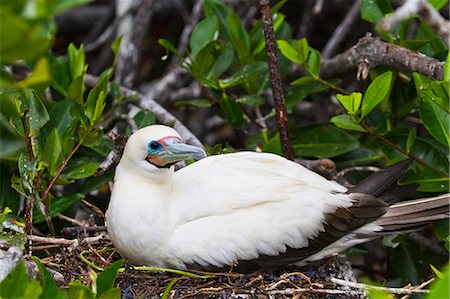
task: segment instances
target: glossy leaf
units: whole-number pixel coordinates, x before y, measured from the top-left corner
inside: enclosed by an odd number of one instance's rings
[[[307,68],[309,73],[312,77],[317,79],[319,77],[320,67],[320,52],[314,49],[311,49],[309,55]]]
[[[236,102],[239,103],[251,106],[257,106],[261,105],[265,103],[265,99],[259,96],[253,95],[248,95],[237,99]]]
[[[297,42],[296,43],[297,50],[299,58],[300,58],[301,64],[304,64],[307,60],[310,52],[310,48],[308,42],[306,38],[302,38]]]
[[[17,298],[38,299],[42,292],[42,287],[38,281],[29,281],[28,273],[24,264],[23,261],[19,261],[15,267],[0,283],[0,298]]]
[[[349,114],[354,114],[358,111],[361,104],[362,96],[362,94],[358,92],[354,92],[349,95],[337,94],[337,98],[341,104],[342,104]]]
[[[61,138],[57,128],[54,128],[49,135],[46,141],[43,154],[44,161],[47,163],[50,175],[54,176],[56,172],[62,163],[63,159],[63,150]]]
[[[443,80],[449,82],[450,80],[450,50],[447,55],[446,61],[444,67],[444,75]],[[446,2],[449,0],[445,0]]]
[[[134,120],[136,124],[139,129],[150,125],[155,124],[156,120],[156,116],[153,112],[146,110],[141,110],[135,115]]]
[[[247,32],[241,22],[239,15],[232,13],[227,16],[227,24],[231,34],[230,38],[235,50],[236,50],[239,59],[242,64],[251,63],[251,57],[250,40]]]
[[[416,132],[417,134],[416,128],[412,128],[410,131],[410,133],[408,135],[405,148],[408,153],[409,153],[411,149],[414,144],[416,137]]]
[[[68,52],[67,53],[69,60],[69,65],[72,78],[73,79],[75,79],[84,75],[85,65],[85,57],[84,48],[82,44],[78,50],[75,45],[71,43],[68,48]]]
[[[82,282],[78,281],[73,281],[69,283],[69,288],[67,292],[68,299],[94,299],[94,295],[92,292],[89,287],[85,286]]]
[[[279,48],[281,52],[286,58],[295,63],[299,64],[303,64],[306,60],[307,59],[303,60],[299,55],[299,54],[296,49],[289,44],[289,42],[282,40],[277,40],[277,43]]]
[[[65,299],[65,293],[61,290],[60,290],[58,286],[49,272],[45,267],[40,261],[38,258],[34,257],[33,259],[37,266],[38,266],[40,279],[42,286],[43,291],[40,297],[43,298],[61,299]]]
[[[231,65],[234,57],[234,53],[232,48],[230,47],[224,47],[220,53],[217,57],[216,61],[214,63],[211,67],[207,75],[207,78],[212,79],[218,79]]]
[[[113,288],[115,280],[117,276],[119,268],[123,266],[123,262],[122,260],[118,260],[112,264],[103,271],[98,275],[96,283],[97,283],[97,297],[98,297],[107,292],[111,289]]]
[[[212,104],[209,100],[203,99],[192,99],[194,100],[184,101],[177,101],[175,105],[176,106],[191,106],[203,108],[208,108],[212,106]]]
[[[341,129],[350,130],[362,132],[366,132],[366,130],[359,124],[357,119],[355,119],[355,117],[351,115],[339,115],[332,117],[329,121],[334,124]]]
[[[160,39],[159,38],[158,43],[166,49],[166,51],[168,51],[174,54],[181,59],[182,59],[182,57],[178,50],[169,40],[165,39]],[[163,61],[167,59],[168,55],[168,53],[161,58]]]
[[[100,164],[97,162],[88,161],[88,159],[78,159],[71,161],[71,162],[62,175],[63,178],[70,179],[81,179],[89,177],[93,175],[99,166]]]
[[[420,115],[425,127],[430,133],[433,137],[444,145],[449,146],[450,144],[450,130],[449,115],[449,111],[446,111],[439,105],[436,103],[441,100],[435,96],[432,92],[428,91],[419,93],[420,101]]]
[[[15,87],[21,88],[28,87],[32,87],[36,85],[44,84],[50,81],[50,76],[48,60],[45,58],[40,58],[34,67],[32,73],[25,79],[16,83]]]
[[[360,5],[361,17],[365,20],[375,24],[379,22],[384,16],[384,15],[389,13],[393,11],[391,6],[388,0],[362,0]]]
[[[195,59],[200,50],[212,41],[217,40],[219,32],[219,27],[218,20],[216,16],[210,16],[205,18],[200,22],[196,26],[193,31],[191,36],[190,43],[191,55],[193,59]]]
[[[362,106],[361,117],[365,117],[384,99],[388,96],[390,91],[392,82],[393,74],[391,71],[388,71],[379,76],[375,78],[369,86],[364,94],[362,102]]]
[[[205,0],[203,6],[205,14],[207,17],[216,16],[218,19],[219,23],[220,31],[225,37],[225,38],[230,39],[231,34],[227,23],[227,17],[231,12],[231,11],[230,7],[226,5],[220,0]]]
[[[30,135],[35,135],[39,129],[43,127],[49,120],[50,118],[46,108],[42,102],[40,98],[35,92],[35,90],[25,89],[22,94],[19,98],[21,101],[21,107],[22,111],[28,111],[26,113]]]
[[[220,104],[220,108],[224,111],[227,118],[229,124],[234,128],[238,128],[243,125],[244,121],[245,121],[243,112],[237,103],[231,98],[227,96],[225,96],[221,99]]]
[[[300,156],[321,158],[328,157],[334,157],[340,155],[358,148],[359,144],[358,140],[346,132],[334,126],[328,125],[321,125],[317,126],[308,127],[295,130],[295,133],[293,139],[294,148],[296,155]]]
[[[238,85],[243,83],[253,76],[259,75],[268,71],[268,66],[266,62],[259,61],[259,62],[244,66],[236,72],[229,78],[220,81],[220,84],[222,88],[226,88]]]

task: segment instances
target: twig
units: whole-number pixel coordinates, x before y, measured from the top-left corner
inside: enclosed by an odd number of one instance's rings
[[[304,1],[303,4],[300,21],[298,34],[299,38],[307,37],[311,27],[312,23],[312,14],[311,12],[313,8],[314,1]]]
[[[422,289],[426,286],[430,284],[435,281],[435,278],[434,277],[424,282],[417,286],[413,286],[412,289]],[[412,294],[408,294],[404,296],[399,299],[405,299],[409,298]]]
[[[302,293],[322,294],[335,295],[356,296],[361,296],[365,294],[363,292],[355,291],[338,290],[334,289],[324,289],[302,288],[285,288],[287,289],[279,290],[274,290],[266,292],[267,295],[292,295]]]
[[[58,178],[64,169],[67,165],[69,161],[80,147],[81,145],[81,143],[79,142],[68,156],[63,162],[57,171],[55,175],[52,179],[47,188],[44,192],[42,197],[44,201],[45,200],[46,200],[50,191]]]
[[[32,241],[35,242],[50,244],[54,244],[66,246],[74,246],[74,247],[78,246],[79,242],[78,240],[74,239],[75,240],[70,240],[62,238],[43,237],[34,235],[27,235],[27,239]]]
[[[338,285],[345,286],[358,289],[368,290],[370,289],[386,291],[387,292],[398,295],[417,294],[426,294],[430,292],[427,290],[415,289],[399,288],[395,288],[383,287],[375,286],[359,283],[344,280],[336,278],[331,278],[332,282]]]
[[[60,219],[64,220],[73,224],[77,225],[81,227],[85,227],[86,225],[86,224],[81,222],[77,220],[67,216],[60,213],[59,212],[56,216]]]
[[[323,59],[321,62],[320,73],[320,77],[325,79],[342,75],[358,69],[357,75],[358,79],[366,79],[371,68],[382,65],[392,67],[402,71],[417,72],[434,80],[442,80],[444,71],[444,63],[420,53],[395,45],[385,42],[378,38],[368,35],[359,40],[357,44],[344,52],[330,59]]]
[[[63,233],[66,234],[78,235],[79,234],[82,232],[88,233],[95,232],[102,232],[106,231],[106,226],[91,226],[87,227],[83,226],[78,226],[74,227],[64,227],[62,230]]]
[[[444,177],[448,178],[449,174],[436,168],[414,155],[410,152],[408,152],[400,146],[392,142],[381,135],[373,129],[368,126],[362,122],[360,124],[366,131],[377,139],[391,148],[412,159],[419,164],[426,167],[443,176]]]
[[[108,155],[105,159],[100,165],[96,171],[95,176],[99,176],[103,174],[107,169],[109,169],[116,159],[122,154],[126,141],[127,140],[125,136],[116,134],[112,131],[108,132],[108,137],[114,142],[114,146],[113,149]]]
[[[134,97],[137,101],[141,109],[142,108],[147,109],[155,113],[160,122],[165,123],[173,123],[174,127],[183,138],[187,142],[193,145],[203,148],[202,144],[196,136],[174,116],[170,113],[164,108],[152,99],[137,92],[128,88],[122,86],[120,89],[122,94],[126,97]],[[98,82],[98,77],[86,73],[85,77],[85,81],[87,86],[93,86]]]
[[[383,19],[379,24],[379,25],[383,30],[388,31],[395,25],[406,19],[407,19],[416,14],[419,14],[424,21],[440,36],[445,40],[448,45],[450,42],[450,25],[449,21],[442,17],[439,13],[428,1],[424,0],[407,0],[403,5],[396,9],[394,13],[390,14]]]
[[[324,58],[328,58],[336,54],[336,51],[353,28],[352,27],[355,22],[359,17],[359,10],[360,0],[355,0],[352,6],[346,15],[343,20],[336,29],[321,52],[321,56]]]
[[[81,202],[89,208],[91,209],[104,219],[106,219],[106,217],[105,215],[98,207],[91,203],[83,199],[81,199]]]
[[[263,30],[265,35],[267,56],[268,56],[269,70],[271,78],[273,98],[274,100],[276,112],[276,117],[282,145],[283,154],[287,159],[294,160],[294,153],[289,134],[287,114],[285,105],[282,85],[279,68],[275,42],[275,36],[272,21],[272,14],[269,0],[260,0],[261,11],[262,15]]]
[[[153,0],[142,0],[137,10],[134,20],[132,31],[132,35],[128,43],[126,39],[120,47],[115,79],[122,85],[129,87],[133,85],[142,50],[142,46],[153,14],[152,7],[155,1]]]

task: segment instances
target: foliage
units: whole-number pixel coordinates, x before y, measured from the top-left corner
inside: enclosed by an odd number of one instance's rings
[[[50,53],[56,31],[53,16],[89,0],[28,0],[14,1],[0,0],[0,144],[0,209],[4,211],[0,216],[0,230],[3,238],[14,244],[23,245],[22,218],[19,207],[20,197],[36,202],[32,223],[42,231],[48,230],[44,222],[55,221],[56,214],[75,209],[82,199],[96,199],[91,191],[100,191],[112,178],[112,169],[100,176],[95,176],[98,167],[113,148],[112,141],[105,137],[104,129],[121,123],[120,116],[133,99],[122,97],[118,84],[112,81],[120,39],[113,42],[112,49],[115,56],[111,67],[104,70],[95,86],[86,86],[86,75],[89,71],[84,45],[69,44],[66,56],[58,56]],[[401,180],[402,184],[418,184],[418,194],[431,195],[447,191],[449,187],[449,67],[447,62],[443,81],[432,80],[417,73],[409,73],[385,67],[372,68],[366,87],[354,90],[345,90],[342,78],[325,79],[321,77],[321,53],[304,38],[295,40],[285,16],[280,10],[286,1],[279,1],[272,9],[282,77],[285,83],[286,107],[289,115],[291,136],[296,156],[300,158],[333,158],[339,168],[360,165],[389,165],[408,157],[417,161]],[[163,59],[175,54],[180,62],[180,67],[188,71],[202,86],[202,98],[180,101],[175,106],[188,106],[194,109],[207,109],[226,119],[230,127],[246,134],[244,142],[247,149],[281,153],[280,139],[274,123],[275,112],[267,93],[270,89],[270,79],[261,19],[248,28],[238,14],[220,0],[204,0],[204,18],[194,27],[186,57],[182,56],[174,45],[164,38],[158,41],[168,52]],[[41,265],[41,282],[28,280],[23,265],[18,266],[2,286],[12,281],[24,287],[12,290],[18,296],[40,296],[99,297],[118,296],[118,291],[111,288],[119,265],[115,264],[97,276],[92,272],[93,283],[89,289],[80,282],[72,283],[67,293],[60,293]],[[421,255],[421,248],[402,237],[392,239],[390,252],[395,270],[404,282],[419,282],[430,273],[429,264],[443,264],[436,257]],[[449,62],[450,57],[447,45],[418,17],[419,26],[414,41],[406,38],[408,22],[402,22],[387,32],[375,26],[376,31],[389,42],[416,50],[425,55]],[[336,101],[338,114],[330,118],[329,123],[309,123],[297,116],[296,107],[303,101],[318,97],[331,98]],[[361,0],[361,18],[375,25],[393,10],[388,0]],[[133,118],[139,128],[156,122],[152,111],[141,111]],[[448,223],[440,222],[433,225],[436,236],[448,246]],[[214,145],[206,148],[210,153],[235,151],[231,146]],[[292,78],[289,71],[293,66],[301,68],[303,76]],[[21,77],[13,72],[12,66],[20,68],[27,76]],[[436,7],[442,7],[445,1],[429,1]],[[126,134],[130,132],[129,126],[124,125]],[[2,292],[2,298],[11,295]]]
[[[49,272],[42,264],[36,257],[34,261],[39,268],[40,280],[30,280],[24,262],[20,261],[17,265],[0,284],[0,298],[33,298],[38,299],[53,298],[57,299],[72,298],[120,298],[120,289],[113,287],[119,269],[122,265],[122,261],[120,260],[112,264],[98,275],[91,270],[91,277],[92,281],[90,286],[85,285],[80,281],[72,281],[67,289],[59,288]]]

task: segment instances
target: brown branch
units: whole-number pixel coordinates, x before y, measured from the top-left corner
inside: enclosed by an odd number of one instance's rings
[[[381,135],[373,129],[368,126],[362,122],[360,124],[367,132],[386,145],[391,148],[412,159],[419,164],[426,167],[443,176],[444,177],[448,178],[449,174],[436,168],[419,158],[414,155],[410,152],[408,152],[400,146],[392,142]]]
[[[81,145],[81,143],[78,143],[74,148],[67,158],[65,159],[59,168],[44,192],[42,197],[45,201],[46,200],[50,191],[58,178],[64,169],[67,165],[69,161],[73,156],[77,150],[78,150]]]
[[[287,159],[294,160],[294,153],[291,141],[289,135],[287,114],[285,104],[281,78],[279,68],[276,48],[275,43],[275,36],[272,21],[272,14],[269,0],[260,0],[263,27],[266,43],[266,49],[268,58],[269,70],[271,78],[272,90],[276,112],[276,116],[281,142],[283,154]]]
[[[325,78],[337,77],[351,72],[358,69],[357,79],[366,79],[370,69],[381,65],[395,68],[401,71],[416,72],[435,80],[443,80],[444,63],[420,53],[395,45],[383,41],[379,38],[373,37],[369,33],[367,36],[360,39],[357,44],[344,52],[330,59],[322,59],[320,77]]]

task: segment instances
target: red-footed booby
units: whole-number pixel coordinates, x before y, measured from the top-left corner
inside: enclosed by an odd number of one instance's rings
[[[219,268],[235,265],[257,269],[270,270],[292,265],[300,265],[334,255],[352,246],[363,242],[384,231],[414,226],[431,220],[448,218],[448,195],[425,200],[402,203],[391,206],[383,200],[367,194],[348,192],[347,188],[282,157],[267,153],[243,152],[206,157],[203,149],[182,143],[180,135],[172,128],[161,125],[153,125],[139,130],[130,136],[116,170],[113,189],[107,213],[107,229],[114,246],[126,258],[137,264],[182,269],[194,267]],[[200,160],[175,172],[173,163],[189,159]],[[419,219],[413,219],[418,211],[422,211]]]

